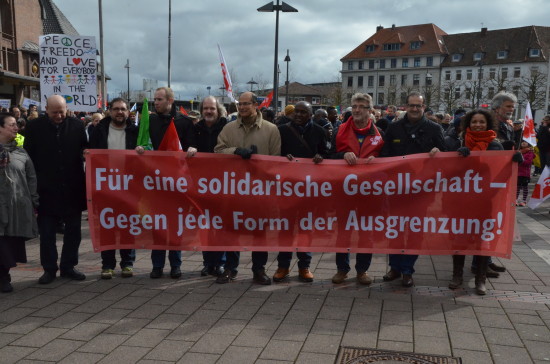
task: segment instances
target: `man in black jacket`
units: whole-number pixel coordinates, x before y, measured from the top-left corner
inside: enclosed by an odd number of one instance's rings
[[[129,118],[129,111],[128,106],[125,100],[121,98],[114,98],[110,104],[110,117],[105,118],[98,123],[94,128],[90,136],[89,144],[91,149],[131,150],[135,149],[138,135],[138,127],[131,122]],[[107,250],[101,252],[102,264],[101,279],[110,279],[113,277],[116,264],[116,250]],[[135,260],[135,249],[120,249],[120,265],[122,270],[121,277],[132,277],[133,273],[133,264]],[[121,243],[129,243],[127,240]],[[121,240],[121,237],[117,237]]]
[[[424,103],[424,98],[419,92],[413,92],[407,96],[405,117],[389,124],[384,136],[384,143],[380,155],[382,157],[390,157],[407,155],[421,153],[430,153],[432,156],[439,151],[446,151],[443,129],[439,124],[427,119],[424,115],[425,104]],[[389,260],[390,270],[383,276],[384,281],[392,281],[402,276],[402,285],[406,287],[411,287],[414,283],[412,276],[414,272],[414,265],[419,255],[389,254]]]
[[[47,98],[46,114],[30,122],[27,127],[24,147],[33,161],[37,175],[39,199],[38,222],[40,237],[40,258],[44,272],[38,283],[45,284],[51,283],[56,277],[59,268],[61,276],[76,280],[85,280],[85,275],[74,268],[78,263],[78,251],[81,241],[81,225],[82,213],[86,208],[85,173],[84,175],[83,151],[87,146],[87,139],[82,121],[71,117],[67,117],[67,107],[65,97],[54,95]],[[56,244],[56,228],[60,220],[66,225],[60,262],[58,267],[58,254]]]

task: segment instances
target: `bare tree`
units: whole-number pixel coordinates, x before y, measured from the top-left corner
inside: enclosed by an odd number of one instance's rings
[[[439,110],[440,89],[440,85],[437,83],[433,83],[428,85],[423,86],[421,91],[425,98],[426,109],[427,108],[437,107],[435,108]]]
[[[444,104],[446,112],[450,113],[451,111],[455,109],[459,106],[459,102],[462,97],[462,91],[456,91],[461,89],[461,82],[454,80],[448,80],[443,83],[442,87],[443,91],[440,95],[440,99],[442,104]]]
[[[521,78],[519,84],[521,87],[520,98],[530,102],[532,110],[543,109],[545,104],[546,89],[547,75],[533,68],[528,75]]]

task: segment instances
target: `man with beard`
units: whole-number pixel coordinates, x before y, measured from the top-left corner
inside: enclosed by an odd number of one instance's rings
[[[127,150],[131,150],[136,147],[138,132],[138,127],[133,124],[129,118],[129,110],[126,101],[121,98],[116,98],[111,101],[109,106],[110,116],[103,119],[96,124],[90,136],[89,144],[91,149]],[[114,270],[116,266],[116,250],[106,250],[101,252],[102,264],[101,279],[111,279],[114,274]],[[120,249],[120,259],[121,275],[125,278],[133,276],[133,264],[135,260],[135,249]],[[126,243],[120,239],[122,243]]]
[[[497,136],[501,142],[510,141],[514,141],[514,132],[512,119],[515,108],[517,102],[517,98],[514,94],[502,91],[496,94],[492,100],[491,105],[495,118],[498,123],[498,134]]]
[[[384,136],[384,145],[380,154],[381,157],[390,157],[407,155],[421,153],[428,153],[432,156],[438,152],[446,150],[444,136],[442,127],[438,124],[426,118],[424,114],[425,107],[424,98],[419,92],[413,92],[408,95],[406,102],[406,114],[403,118],[389,124],[388,128]],[[402,284],[405,288],[415,285],[412,276],[414,272],[414,265],[419,255],[389,254],[389,261],[390,269],[383,277],[383,281],[392,281],[402,276]]]

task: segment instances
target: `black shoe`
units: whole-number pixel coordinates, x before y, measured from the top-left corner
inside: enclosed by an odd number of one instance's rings
[[[491,269],[496,272],[505,272],[506,270],[507,269],[503,266],[498,265],[494,263],[491,263],[487,266]]]
[[[86,279],[86,275],[79,271],[74,268],[71,269],[66,271],[61,271],[60,276],[64,278],[68,278],[74,280],[80,281]]]
[[[412,275],[408,274],[403,274],[402,285],[404,287],[411,287],[415,284],[414,283]]]
[[[156,268],[154,267],[151,272],[150,274],[150,278],[157,279],[157,278],[161,278],[163,275],[163,269],[161,268]]]
[[[204,266],[202,270],[201,271],[200,275],[203,276],[203,277],[208,275],[210,270],[211,269],[207,266]]]
[[[214,268],[212,272],[209,272],[210,275],[218,277],[224,274],[224,267],[222,266],[218,266]]]
[[[386,281],[392,281],[401,277],[401,273],[395,270],[391,269],[383,276],[383,280]]]
[[[170,273],[170,277],[176,279],[181,277],[182,275],[182,271],[181,273],[180,267],[172,267]]]
[[[7,275],[0,277],[0,291],[4,293],[8,293],[13,291],[13,287],[10,282],[11,281],[11,277],[8,276],[10,275]]]
[[[486,276],[486,277],[491,278],[499,278],[500,274],[492,269],[488,267],[487,269]],[[477,268],[473,268],[472,266],[471,271],[471,273],[475,275],[477,274]]]
[[[271,284],[271,280],[266,274],[264,269],[262,269],[253,273],[253,281],[256,283],[263,285],[269,285]]]
[[[43,275],[38,279],[39,284],[48,284],[54,281],[56,277],[56,273],[54,272],[44,271]]]
[[[218,276],[215,282],[221,284],[229,283],[237,278],[237,274],[239,274],[235,271],[227,270],[224,270],[222,274]]]

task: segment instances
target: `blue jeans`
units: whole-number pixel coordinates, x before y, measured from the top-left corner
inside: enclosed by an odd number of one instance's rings
[[[369,269],[372,259],[372,254],[368,253],[356,253],[356,264],[355,266],[356,272],[365,272]],[[350,265],[350,253],[336,253],[336,263],[338,271],[348,272],[351,270]]]
[[[165,264],[166,256],[166,250],[151,250],[151,257],[153,268],[164,268]],[[176,251],[170,250],[168,256],[170,265],[172,268],[176,267],[180,267],[182,263],[182,255],[181,251]]]
[[[478,256],[473,256],[471,267],[473,269],[477,269],[478,265]],[[487,264],[491,264],[493,263],[492,259],[489,255]]]
[[[389,254],[389,264],[392,269],[403,274],[411,275],[415,272],[414,267],[415,262],[418,258],[418,255],[413,255],[393,254]]]
[[[212,268],[225,265],[226,260],[226,256],[225,252],[221,251],[204,251],[202,252],[203,258],[203,265],[206,267],[212,267]]]
[[[256,272],[264,269],[268,259],[268,252],[252,252],[252,271]],[[225,270],[229,270],[233,272],[237,272],[238,267],[240,259],[240,252],[236,251],[226,251],[226,257]]]
[[[123,268],[128,267],[132,267],[136,256],[135,249],[119,249],[120,259],[120,267]],[[116,265],[116,250],[111,250],[101,251],[102,265],[102,269],[115,269]]]
[[[312,253],[308,252],[298,252],[296,253],[298,260],[298,268],[300,269],[309,268],[312,258]],[[289,268],[291,263],[292,257],[292,252],[279,252],[277,258],[279,268]]]
[[[54,273],[59,269],[63,272],[71,270],[78,264],[78,251],[81,241],[81,226],[82,214],[78,213],[66,216],[61,216],[49,215],[41,213],[37,219],[40,236],[40,256],[41,264],[44,270],[49,272]],[[65,223],[65,230],[63,238],[63,243],[59,267],[57,263],[58,257],[58,253],[56,244],[57,240],[56,235],[56,228],[60,219]]]

